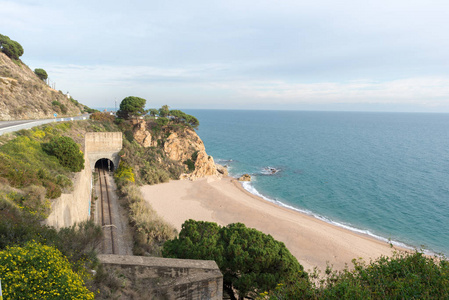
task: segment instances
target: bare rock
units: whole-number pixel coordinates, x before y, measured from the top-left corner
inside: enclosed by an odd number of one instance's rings
[[[223,166],[219,164],[215,164],[216,166],[216,170],[217,168],[218,173],[224,176],[228,176],[228,171],[226,166]]]
[[[152,146],[152,137],[151,133],[147,130],[146,126],[146,122],[143,120],[136,120],[135,122],[134,120],[133,136],[136,141],[142,146],[144,147],[148,147]]]
[[[251,176],[248,174],[244,174],[239,178],[237,179],[240,181],[251,181]]]

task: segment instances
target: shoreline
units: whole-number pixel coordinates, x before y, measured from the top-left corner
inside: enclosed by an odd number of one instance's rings
[[[268,198],[259,193],[253,186],[253,188],[258,194],[253,193],[249,190],[245,188],[244,183],[246,182],[240,182],[237,178],[231,177],[231,180],[235,181],[235,186],[245,192],[252,196],[268,202],[283,208],[308,216],[326,223],[332,226],[338,227],[360,235],[390,244],[392,244],[398,249],[405,251],[412,251],[415,249],[413,247],[400,242],[394,240],[390,240],[381,236],[373,234],[368,230],[364,230],[356,228],[346,224],[333,221],[330,219],[317,215],[310,211],[299,209],[279,201]],[[431,255],[435,255],[435,253],[425,249],[424,253]]]
[[[141,190],[145,200],[153,206],[160,216],[173,225],[180,231],[182,223],[186,220],[191,219],[215,222],[222,226],[232,223],[240,222],[250,227],[271,235],[277,240],[282,241],[307,271],[316,267],[323,272],[326,268],[328,262],[335,270],[342,270],[346,265],[352,267],[351,260],[361,258],[368,262],[382,255],[389,256],[396,250],[406,250],[408,249],[396,246],[391,247],[389,243],[377,239],[367,234],[359,233],[350,230],[321,220],[311,215],[279,205],[255,195],[246,190],[239,181],[229,176],[223,177],[210,176],[192,181],[171,181],[167,183],[149,186],[143,186]]]

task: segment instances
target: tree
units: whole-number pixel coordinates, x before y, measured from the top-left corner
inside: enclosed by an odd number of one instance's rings
[[[164,117],[166,117],[170,115],[170,110],[168,105],[163,105],[159,110],[159,116]]]
[[[193,116],[187,114],[179,110],[171,110],[170,113],[170,115],[174,117],[177,122],[181,122],[191,126],[193,128],[197,129],[199,125],[199,122],[197,118]]]
[[[117,112],[117,116],[121,118],[128,119],[132,117],[137,117],[146,114],[146,110],[144,109],[146,102],[146,100],[142,98],[133,96],[128,96],[121,101],[119,111]]]
[[[48,74],[47,73],[44,69],[36,68],[34,71],[34,72],[40,79],[44,81],[48,78]]]
[[[150,116],[154,117],[158,114],[158,110],[154,108],[152,108],[148,110],[149,114],[150,114]]]
[[[19,59],[19,57],[23,55],[24,51],[22,46],[17,42],[13,40],[12,40],[7,36],[1,35],[0,33],[0,50],[12,59]]]
[[[43,149],[48,153],[57,157],[61,165],[67,168],[73,172],[79,172],[84,169],[84,156],[78,145],[71,137],[61,136],[52,138],[50,142],[43,145]]]
[[[233,289],[237,290],[239,299],[256,296],[257,293],[274,289],[280,283],[290,283],[304,280],[308,285],[308,275],[304,272],[302,267],[281,241],[275,241],[271,235],[267,235],[255,229],[248,228],[242,223],[231,224],[225,227],[221,227],[214,223],[201,221],[189,220],[183,224],[179,237],[164,244],[163,255],[167,257],[215,260],[223,275],[224,288],[234,300]]]

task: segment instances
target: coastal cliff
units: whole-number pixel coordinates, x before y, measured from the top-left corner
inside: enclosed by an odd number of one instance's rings
[[[213,157],[208,155],[203,142],[193,129],[186,127],[180,127],[160,128],[160,130],[154,130],[154,121],[136,120],[133,123],[133,134],[134,140],[144,147],[153,147],[160,148],[168,159],[172,162],[176,163],[182,167],[183,172],[180,174],[179,179],[188,179],[192,180],[211,175],[219,175]]]

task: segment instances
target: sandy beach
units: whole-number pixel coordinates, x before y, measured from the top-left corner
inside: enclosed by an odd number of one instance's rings
[[[184,180],[149,186],[142,186],[142,192],[144,197],[165,220],[173,225],[180,231],[183,222],[188,219],[211,221],[223,225],[239,222],[273,236],[277,240],[282,241],[307,271],[317,267],[324,272],[327,262],[335,269],[343,269],[347,263],[350,267],[352,258],[362,258],[367,262],[382,255],[391,255],[393,250],[388,243],[332,225],[308,215],[282,207],[255,196],[243,189],[240,183],[234,179],[229,177],[220,178],[212,176],[194,181]]]

